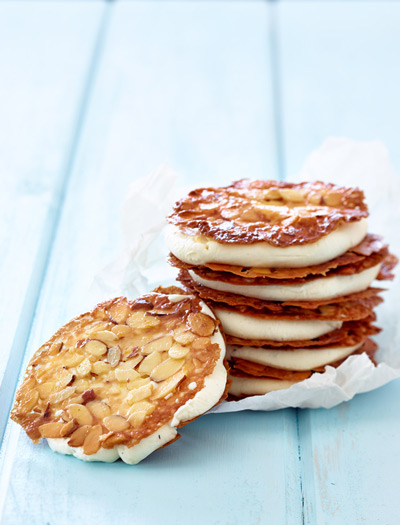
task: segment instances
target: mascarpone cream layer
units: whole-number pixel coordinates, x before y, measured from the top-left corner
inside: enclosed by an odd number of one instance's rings
[[[191,399],[178,409],[172,420],[161,427],[153,434],[144,438],[137,444],[131,447],[124,445],[118,445],[111,449],[100,449],[97,453],[90,455],[84,454],[83,447],[69,447],[67,438],[47,439],[50,448],[56,452],[69,455],[73,455],[79,459],[86,461],[92,461],[113,462],[120,458],[127,464],[137,464],[151,453],[174,439],[177,434],[177,428],[183,423],[199,416],[213,407],[221,398],[225,390],[227,378],[227,373],[224,363],[226,348],[222,333],[217,329],[211,339],[211,343],[217,343],[222,351],[211,374],[205,378],[203,388]],[[189,297],[185,295],[170,295],[168,299],[172,302],[178,302]],[[201,311],[215,319],[213,312],[202,302]]]
[[[228,357],[234,357],[276,368],[297,371],[305,371],[312,370],[319,367],[324,366],[344,358],[348,356],[357,350],[362,346],[363,342],[356,345],[343,347],[337,347],[314,349],[305,349],[301,348],[293,350],[270,350],[244,346],[245,347],[232,346],[228,346]]]
[[[183,262],[196,265],[203,265],[209,262],[220,263],[250,267],[302,267],[319,264],[325,262],[341,255],[351,248],[360,243],[367,233],[367,219],[362,219],[356,222],[345,223],[313,243],[283,247],[277,247],[265,242],[261,242],[250,244],[223,244],[201,235],[193,236],[184,234],[176,225],[167,225],[166,234],[167,243],[172,253]]]
[[[202,285],[215,290],[265,300],[278,301],[298,300],[305,301],[328,299],[362,291],[368,288],[372,282],[377,276],[380,270],[381,264],[378,264],[359,273],[348,275],[338,275],[330,277],[321,277],[304,283],[284,285],[237,285],[224,282],[205,279],[196,274],[192,269],[188,271],[193,280]]]
[[[229,335],[244,339],[262,339],[278,341],[303,340],[313,339],[341,327],[343,322],[337,321],[303,320],[281,320],[258,318],[219,308],[213,308],[222,325],[224,332]]]

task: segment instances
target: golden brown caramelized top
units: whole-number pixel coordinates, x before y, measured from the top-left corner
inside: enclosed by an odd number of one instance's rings
[[[23,427],[31,439],[36,441],[40,438],[66,438],[71,447],[83,446],[84,454],[95,454],[101,447],[108,448],[121,444],[131,447],[172,419],[176,411],[204,387],[204,379],[213,371],[222,350],[218,344],[212,343],[211,338],[217,329],[217,322],[211,317],[201,312],[201,302],[193,296],[176,296],[159,293],[150,293],[134,301],[118,298],[98,305],[95,309],[76,318],[64,326],[35,353],[28,366],[25,378],[17,393],[11,417]]]
[[[282,247],[298,244],[305,244],[314,242],[343,223],[357,221],[368,216],[368,210],[364,200],[364,193],[357,188],[347,188],[321,182],[292,183],[266,180],[253,180],[242,179],[222,188],[198,188],[176,203],[174,211],[168,218],[169,222],[179,227],[182,232],[188,235],[202,235],[222,243],[237,243],[241,244],[263,242]]]

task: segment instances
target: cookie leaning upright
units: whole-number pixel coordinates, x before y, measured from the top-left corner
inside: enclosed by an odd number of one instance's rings
[[[231,394],[238,396],[264,393],[276,389],[286,388],[316,372],[323,371],[327,363],[335,367],[350,355],[365,352],[372,357],[377,347],[369,337],[379,331],[372,323],[375,319],[373,308],[383,300],[378,295],[381,289],[369,287],[373,280],[391,278],[391,270],[397,262],[378,236],[367,234],[367,208],[362,190],[317,182],[295,184],[272,181],[255,181],[241,180],[223,188],[206,188],[196,190],[177,203],[169,219],[167,239],[171,252],[170,263],[180,269],[179,280],[191,291],[197,293],[213,308],[225,331],[233,379]]]
[[[196,297],[185,294],[178,288],[154,291],[133,301],[119,298],[100,304],[93,310],[78,317],[65,325],[35,353],[28,366],[25,378],[17,392],[11,418],[20,424],[34,442],[45,437],[53,450],[89,461],[114,461],[120,457],[127,463],[135,464],[157,449],[178,439],[177,428],[203,414],[224,397],[227,377],[225,365],[225,344],[214,316],[208,307]]]

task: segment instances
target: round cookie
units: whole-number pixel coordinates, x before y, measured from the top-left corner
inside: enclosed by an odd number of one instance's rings
[[[21,425],[34,443],[45,437],[52,449],[63,454],[71,454],[83,460],[112,462],[119,458],[130,464],[136,464],[155,450],[172,442],[178,438],[177,428],[201,415],[219,402],[225,395],[227,376],[225,364],[225,344],[212,311],[195,296],[159,290],[132,301],[120,297],[100,304],[93,310],[70,321],[36,352],[29,363],[24,380],[17,392],[11,418]]]

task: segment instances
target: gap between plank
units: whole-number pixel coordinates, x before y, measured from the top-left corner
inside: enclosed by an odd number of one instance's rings
[[[73,127],[74,131],[66,160],[65,166],[55,187],[52,201],[48,214],[31,278],[26,292],[26,296],[16,330],[0,391],[0,446],[0,450],[3,443],[4,435],[26,351],[27,345],[35,317],[40,297],[40,293],[47,271],[52,249],[56,236],[71,174],[84,124],[88,105],[98,71],[110,18],[112,2],[106,2],[95,41],[94,46],[82,92],[81,100],[78,107],[76,122]],[[1,515],[1,499],[0,501],[0,517]]]

